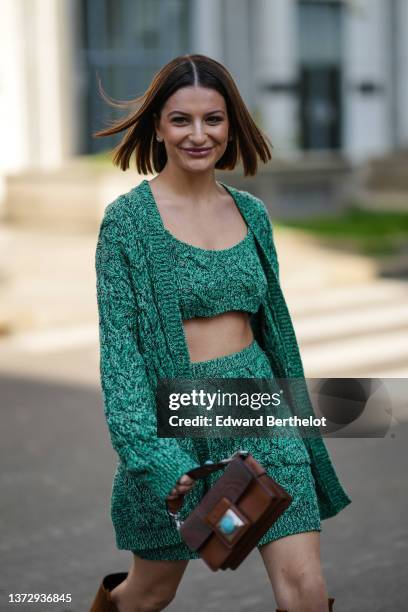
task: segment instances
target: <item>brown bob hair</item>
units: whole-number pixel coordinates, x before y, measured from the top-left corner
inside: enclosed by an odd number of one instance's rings
[[[99,77],[99,90],[103,98],[112,106],[120,108],[136,107],[137,111],[132,111],[124,118],[115,121],[107,128],[94,133],[93,137],[103,137],[126,131],[125,135],[113,151],[113,163],[125,171],[129,166],[130,157],[135,152],[136,167],[139,174],[152,174],[163,169],[167,161],[167,156],[164,143],[156,141],[155,134],[154,116],[160,117],[161,111],[167,99],[177,90],[186,86],[200,86],[210,88],[219,92],[225,100],[230,126],[230,133],[232,137],[222,157],[217,162],[214,168],[232,170],[241,158],[245,175],[255,175],[257,171],[257,156],[265,163],[272,158],[268,144],[273,148],[272,144],[257,126],[251,116],[229,71],[220,63],[213,59],[199,54],[179,56],[167,63],[154,77],[146,92],[138,98],[127,101],[117,101],[106,95],[102,88]]]

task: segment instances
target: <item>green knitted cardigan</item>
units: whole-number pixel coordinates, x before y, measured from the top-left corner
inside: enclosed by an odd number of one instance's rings
[[[157,437],[156,420],[155,386],[159,377],[191,377],[191,367],[178,300],[176,279],[167,234],[148,181],[144,179],[138,186],[119,196],[107,206],[101,223],[96,250],[97,298],[99,317],[100,351],[100,370],[105,416],[113,447],[117,453],[119,468],[151,491],[154,499],[164,500],[180,476],[200,463],[192,440]],[[249,193],[221,183],[231,195],[247,224],[253,231],[258,251],[268,283],[268,292],[257,314],[251,316],[251,325],[256,339],[269,358],[275,377],[301,379],[303,384],[294,388],[292,412],[302,417],[315,415],[304,379],[304,372],[292,321],[279,283],[279,266],[273,239],[273,231],[265,205],[260,199]],[[321,436],[305,439],[315,481],[321,519],[332,517],[351,502],[337,476]],[[113,490],[112,496],[125,495],[131,505],[131,488],[125,492]]]

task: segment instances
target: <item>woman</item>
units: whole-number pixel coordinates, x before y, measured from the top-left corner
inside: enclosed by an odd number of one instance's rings
[[[176,57],[158,72],[143,97],[118,106],[137,104],[138,109],[96,136],[104,136],[128,130],[116,150],[114,162],[125,171],[134,152],[139,174],[158,173],[108,205],[100,229],[96,254],[97,288],[100,328],[101,378],[107,422],[114,447],[119,457],[112,490],[111,513],[118,548],[133,551],[133,563],[128,573],[110,574],[103,579],[91,610],[129,612],[164,609],[173,598],[189,560],[199,556],[186,547],[166,510],[166,501],[186,492],[182,512],[187,516],[220,474],[194,482],[186,473],[206,460],[219,461],[241,448],[248,450],[293,497],[292,504],[257,544],[280,609],[292,612],[327,612],[328,597],[320,563],[320,520],[334,516],[351,501],[339,482],[322,439],[300,438],[157,438],[154,390],[159,377],[304,377],[295,335],[279,284],[279,271],[270,222],[263,202],[252,195],[216,181],[214,169],[232,169],[241,158],[245,175],[256,175],[258,156],[265,164],[271,157],[266,139],[254,123],[229,72],[219,63],[201,54]],[[295,397],[293,411],[303,416],[314,413],[305,390]]]

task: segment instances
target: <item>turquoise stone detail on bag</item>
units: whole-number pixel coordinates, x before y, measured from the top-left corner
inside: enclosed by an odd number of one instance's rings
[[[236,530],[242,527],[244,524],[240,517],[231,509],[228,509],[223,515],[219,521],[217,525],[220,532],[231,539]]]
[[[234,523],[233,519],[229,516],[224,516],[221,520],[219,524],[219,527],[222,532],[226,534],[230,534],[235,530],[237,526]]]

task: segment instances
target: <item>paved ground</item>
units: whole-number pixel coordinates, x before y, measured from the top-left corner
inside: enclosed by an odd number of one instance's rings
[[[130,558],[129,552],[116,550],[109,514],[109,496],[115,461],[103,420],[100,394],[97,390],[83,386],[42,382],[20,377],[3,376],[0,380],[1,396],[1,491],[0,554],[1,558],[0,611],[17,608],[7,604],[9,592],[73,593],[71,605],[19,605],[20,609],[86,612],[103,573],[127,570]],[[408,558],[406,452],[408,441],[408,423],[401,423],[394,431],[395,436],[382,439],[331,439],[326,441],[340,477],[354,502],[337,516],[323,523],[322,554],[325,574],[330,591],[337,599],[336,612],[379,612],[385,610],[405,612],[407,599],[406,564]],[[211,573],[199,559],[189,564],[176,599],[168,609],[180,612],[208,612],[222,609],[228,612],[264,612],[274,610],[272,591],[259,555],[256,550],[236,572]]]

